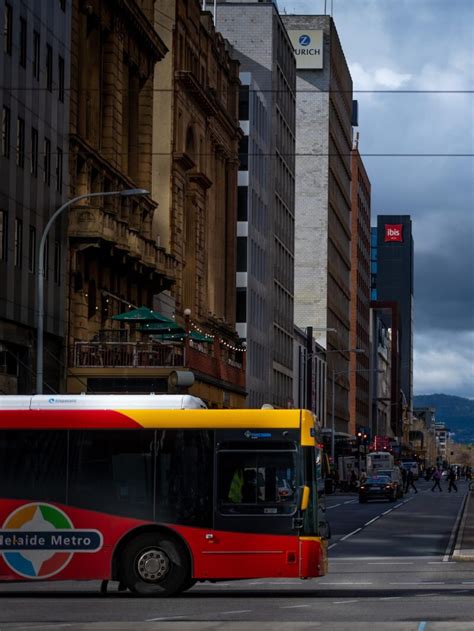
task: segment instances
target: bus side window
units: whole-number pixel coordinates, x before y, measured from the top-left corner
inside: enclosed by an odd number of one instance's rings
[[[45,501],[54,501],[62,503],[66,502],[67,456],[67,432],[59,430],[1,430],[0,435],[0,497],[4,498]]]

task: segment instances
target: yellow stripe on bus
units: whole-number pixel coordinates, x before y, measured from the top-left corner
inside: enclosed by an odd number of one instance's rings
[[[147,410],[141,409],[135,410],[126,409],[117,411],[133,420],[145,428],[157,428],[168,429],[173,428],[188,429],[192,428],[209,429],[296,429],[300,427],[301,410],[270,410],[242,409],[194,410],[190,409],[178,410]],[[305,435],[310,432],[305,430]]]

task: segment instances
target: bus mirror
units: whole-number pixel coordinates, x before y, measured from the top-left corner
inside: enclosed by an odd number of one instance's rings
[[[300,495],[300,509],[301,511],[305,511],[308,507],[309,503],[310,491],[310,487],[308,486],[304,486],[300,487],[301,494]]]

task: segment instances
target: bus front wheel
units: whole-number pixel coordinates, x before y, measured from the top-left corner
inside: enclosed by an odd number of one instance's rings
[[[149,596],[168,596],[179,593],[191,586],[190,567],[188,557],[183,545],[165,535],[159,535],[151,533],[146,533],[135,538],[128,544],[123,553],[121,565],[121,580],[129,590],[138,595]]]

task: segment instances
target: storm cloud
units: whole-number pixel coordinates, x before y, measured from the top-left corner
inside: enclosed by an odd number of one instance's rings
[[[436,392],[474,397],[474,94],[474,1],[456,0],[450,3],[437,0],[333,0],[334,19],[354,83],[354,98],[359,101],[359,147],[372,184],[372,213],[374,226],[377,214],[408,214],[412,216],[415,247],[415,365],[414,386],[416,394]],[[283,0],[278,4],[288,13],[323,13],[324,0]]]

